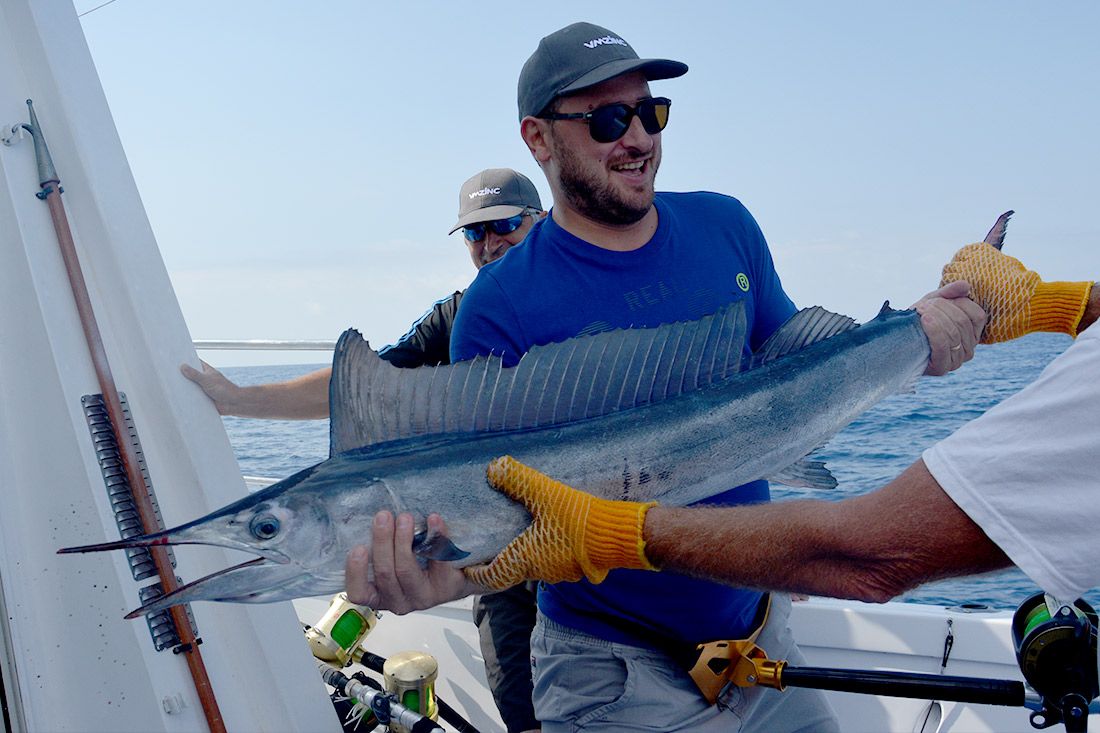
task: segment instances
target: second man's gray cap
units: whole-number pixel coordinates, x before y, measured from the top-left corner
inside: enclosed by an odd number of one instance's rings
[[[463,227],[476,223],[513,217],[528,209],[542,210],[541,200],[535,186],[526,176],[511,169],[500,168],[484,170],[470,178],[462,185],[459,195],[459,217],[449,234]]]
[[[642,71],[649,81],[681,76],[689,70],[687,64],[667,59],[641,59],[625,40],[607,29],[590,23],[578,22],[561,29],[545,37],[521,70],[518,86],[518,110],[520,119],[540,114],[556,97],[585,89],[630,71]]]

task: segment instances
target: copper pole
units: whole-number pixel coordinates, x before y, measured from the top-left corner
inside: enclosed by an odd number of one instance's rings
[[[31,100],[27,100],[32,125],[23,125],[33,135],[40,176],[41,198],[47,203],[91,358],[136,507],[145,533],[149,534],[159,530],[154,508],[131,440],[123,432],[125,416],[107,357],[62,201],[60,184],[41,133]],[[180,649],[186,661],[211,733],[224,733],[225,727],[199,648],[184,606],[177,605],[168,609],[182,645]],[[149,547],[164,592],[169,593],[179,587],[165,547]]]

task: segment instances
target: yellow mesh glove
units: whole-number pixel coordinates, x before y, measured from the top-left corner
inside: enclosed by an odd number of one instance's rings
[[[533,523],[502,550],[489,565],[466,568],[467,577],[482,586],[498,591],[529,579],[544,580],[548,582],[577,581],[583,576],[593,583],[601,583],[610,569],[623,568],[658,569],[645,557],[643,531],[646,513],[656,502],[643,503],[605,500],[569,487],[505,455],[488,465],[487,478],[493,487],[525,505],[533,516]]]
[[[1092,282],[1043,282],[1038,274],[1029,270],[1017,259],[1004,254],[994,246],[981,242],[962,247],[944,268],[941,285],[964,279],[971,285],[970,297],[988,313],[989,320],[980,342],[988,344],[1010,340],[1037,331],[1068,333],[1074,336],[1089,299]]]

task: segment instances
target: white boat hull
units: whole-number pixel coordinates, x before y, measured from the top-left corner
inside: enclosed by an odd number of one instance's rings
[[[62,0],[3,0],[0,4],[0,133],[11,142],[0,146],[0,378],[4,392],[0,404],[0,662],[6,726],[16,731],[197,731],[208,728],[183,656],[155,649],[146,622],[121,619],[140,603],[124,552],[82,557],[56,554],[59,547],[119,537],[81,399],[100,392],[46,205],[35,197],[40,185],[31,138],[10,129],[29,120],[26,99],[32,98],[62,183],[68,216],[115,383],[127,397],[163,515],[171,519],[199,516],[244,494],[245,488],[220,420],[198,389],[178,376],[180,362],[199,363],[130,172],[73,7]],[[340,730],[291,606],[207,606],[194,608],[204,660],[225,726],[234,731]],[[193,579],[240,560],[224,551],[179,554],[178,575]]]

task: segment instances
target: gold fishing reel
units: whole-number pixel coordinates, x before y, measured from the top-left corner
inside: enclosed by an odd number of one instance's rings
[[[340,702],[345,697],[333,698],[343,718],[345,730],[369,731],[381,723],[394,733],[410,733],[413,721],[423,717],[434,721],[438,719],[440,706],[435,691],[439,663],[430,654],[416,651],[401,652],[384,659],[365,650],[361,645],[377,624],[378,616],[370,607],[350,602],[345,593],[338,593],[332,600],[328,609],[315,625],[306,627],[306,636],[314,657],[329,666],[329,674],[356,661],[384,677],[384,691],[361,672],[350,678],[342,678],[345,686],[333,694],[350,696],[346,684],[366,693],[357,695],[349,702]],[[367,698],[375,700],[370,706],[363,702]],[[368,691],[372,686],[378,695]]]
[[[391,655],[382,666],[386,692],[393,694],[403,706],[433,720],[438,720],[438,705],[435,693],[435,685],[438,674],[438,663],[434,657],[429,654],[417,651],[407,651]]]
[[[313,654],[318,659],[338,667],[344,667],[354,661],[361,643],[377,624],[377,615],[370,607],[350,602],[346,593],[342,592],[334,596],[328,609],[315,625],[306,629],[306,636]]]

